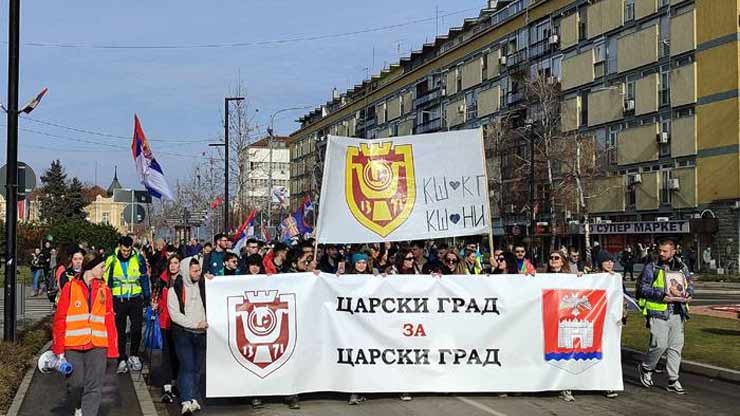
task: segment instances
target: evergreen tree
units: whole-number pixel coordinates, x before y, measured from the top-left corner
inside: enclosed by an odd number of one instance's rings
[[[41,193],[40,199],[41,203],[40,210],[40,218],[50,224],[54,224],[63,221],[68,211],[67,206],[66,195],[68,190],[66,182],[66,174],[60,160],[56,160],[51,163],[50,169],[49,167],[40,178],[42,185],[40,189]]]
[[[83,185],[77,177],[74,177],[69,186],[66,193],[66,205],[67,213],[66,217],[71,220],[76,220],[78,219],[83,220],[88,216],[84,209],[89,203],[83,195]]]

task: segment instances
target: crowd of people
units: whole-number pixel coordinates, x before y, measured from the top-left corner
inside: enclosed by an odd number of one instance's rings
[[[459,245],[428,241],[353,245],[316,245],[313,240],[297,241],[290,245],[279,242],[268,244],[251,238],[237,248],[227,234],[217,234],[211,243],[168,244],[163,240],[137,242],[130,236],[122,237],[114,251],[107,258],[99,251],[77,246],[59,251],[53,272],[57,306],[53,331],[53,352],[67,357],[76,370],[68,379],[70,395],[82,415],[98,414],[105,367],[100,365],[103,357],[118,359],[117,372],[142,371],[141,357],[143,310],[149,306],[158,313],[164,344],[161,364],[163,402],[172,403],[179,400],[184,415],[200,411],[203,394],[205,339],[208,328],[205,280],[227,275],[255,275],[319,271],[332,274],[413,275],[474,275],[489,277],[501,274],[538,276],[538,271],[527,255],[527,246],[514,244],[490,253],[475,240],[465,240]],[[669,238],[656,245],[657,257],[643,268],[637,288],[637,296],[651,334],[651,341],[646,360],[639,367],[642,385],[651,387],[659,358],[667,357],[668,390],[680,394],[685,392],[677,379],[683,343],[683,325],[688,316],[688,303],[693,293],[689,270],[676,254],[676,244]],[[615,259],[607,250],[599,250],[594,261],[585,261],[577,248],[550,251],[544,273],[572,273],[582,277],[594,272],[608,273],[621,280],[621,275],[614,271]],[[688,284],[683,294],[671,292],[667,277],[672,273],[680,273]],[[285,398],[289,407],[295,409],[301,407],[296,395]],[[562,391],[559,396],[566,401],[575,401],[572,391]],[[365,397],[353,393],[348,404],[359,404]],[[260,398],[252,398],[254,408],[263,407]],[[607,397],[617,397],[617,392],[604,392]],[[412,400],[409,394],[401,394],[401,400]]]

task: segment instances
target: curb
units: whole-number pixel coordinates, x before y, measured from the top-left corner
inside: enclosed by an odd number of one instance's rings
[[[129,371],[128,373],[131,378],[140,407],[141,412],[143,416],[158,416],[158,414],[150,393],[149,388],[144,380],[144,378],[140,373],[138,377],[134,378]]]
[[[690,373],[720,380],[736,384],[740,384],[740,371],[730,369],[701,363],[681,359],[681,370]],[[644,353],[633,349],[623,347],[622,350],[623,359],[626,358],[639,362],[643,359]],[[665,362],[665,358],[661,358],[661,362]]]
[[[50,340],[44,345],[30,361],[31,367],[26,372],[10,406],[6,415],[9,416],[16,416],[18,413],[24,400],[37,366],[37,362],[41,354],[50,348],[52,341]]]

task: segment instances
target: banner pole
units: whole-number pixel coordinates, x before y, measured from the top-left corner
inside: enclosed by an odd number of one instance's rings
[[[487,170],[487,162],[485,152],[485,147],[483,133],[483,128],[479,126],[479,133],[481,149],[481,155],[483,162],[483,168],[485,179],[485,185],[486,199],[488,202],[489,213],[488,221],[488,225],[489,255],[489,263],[493,264],[492,263],[492,258],[494,251],[494,243],[492,225],[492,210],[489,186],[489,178]]]

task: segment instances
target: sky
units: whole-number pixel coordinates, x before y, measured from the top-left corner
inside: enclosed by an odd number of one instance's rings
[[[372,2],[352,0],[287,1],[218,0],[213,2],[160,0],[155,2],[73,0],[69,1],[21,1],[20,107],[45,86],[50,90],[41,103],[28,117],[20,120],[19,159],[27,163],[40,175],[54,159],[60,159],[69,175],[107,188],[116,165],[124,188],[138,185],[130,150],[134,113],[138,114],[144,130],[172,188],[198,165],[207,165],[208,144],[222,140],[223,99],[241,82],[247,91],[248,109],[259,131],[265,131],[271,115],[284,108],[321,105],[329,100],[333,88],[344,91],[366,78],[369,69],[373,75],[390,64],[434,38],[436,28],[442,35],[451,27],[461,25],[465,17],[476,17],[485,0],[376,0]],[[0,34],[2,62],[0,69],[0,103],[7,101],[7,72],[8,0],[0,0]],[[287,135],[299,126],[294,121],[307,111],[288,111],[276,116],[274,134]],[[0,154],[5,164],[6,143],[2,143]],[[0,129],[6,131],[6,120],[1,120]]]

